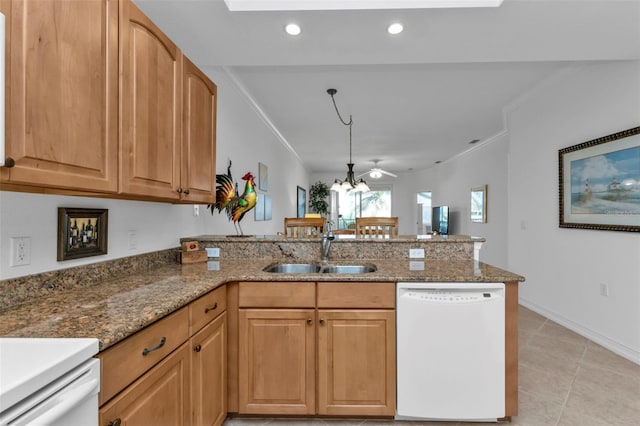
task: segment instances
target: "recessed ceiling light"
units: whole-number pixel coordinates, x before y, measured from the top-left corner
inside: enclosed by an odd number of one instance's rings
[[[392,23],[387,29],[388,33],[394,35],[396,35],[402,32],[403,30],[403,25],[399,23]]]
[[[292,23],[285,25],[285,30],[287,34],[294,36],[298,36],[301,32],[301,28],[299,25]]]

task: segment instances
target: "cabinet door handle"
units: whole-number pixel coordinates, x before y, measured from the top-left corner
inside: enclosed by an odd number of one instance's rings
[[[177,190],[178,193],[182,193],[183,191],[182,187],[178,187]]]
[[[189,195],[190,192],[189,189],[185,189],[184,192],[184,194]]]
[[[166,341],[166,337],[163,336],[160,341],[160,343],[156,346],[152,348],[144,348],[142,352],[142,355],[145,356],[150,353],[159,349],[163,347]]]
[[[15,166],[15,161],[14,159],[10,157],[6,157],[4,162],[4,166],[3,167],[7,168],[11,168]]]
[[[319,323],[322,325],[324,325],[325,321],[323,318],[320,318]]]
[[[216,309],[217,309],[218,305],[216,301],[212,307],[206,307],[204,313],[205,311],[205,314]]]
[[[199,353],[200,352],[202,348],[200,344],[197,344],[196,346],[195,344],[194,351]]]
[[[310,318],[307,319],[307,324],[311,325],[313,322],[314,321]]]
[[[121,424],[121,420],[120,418],[116,418],[108,423],[107,426],[120,426]]]

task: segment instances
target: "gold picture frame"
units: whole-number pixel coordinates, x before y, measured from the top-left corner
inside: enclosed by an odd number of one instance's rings
[[[558,150],[559,172],[559,227],[614,231],[640,232],[640,127],[636,127]]]

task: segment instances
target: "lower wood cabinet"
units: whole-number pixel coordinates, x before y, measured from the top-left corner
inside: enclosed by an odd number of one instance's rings
[[[317,350],[318,362],[318,414],[327,415],[366,415],[389,416],[395,415],[396,390],[395,353],[395,312],[391,310],[318,310],[318,346]]]
[[[317,298],[311,283],[239,283],[238,296],[238,413],[246,414],[389,416],[395,415],[396,384],[395,379],[395,290],[393,283],[318,283]],[[296,294],[297,301],[293,303],[290,294]]]
[[[226,388],[227,384],[226,377],[227,356],[226,347],[227,334],[226,321],[226,312],[222,314],[196,334],[190,339],[191,353],[191,374],[192,425],[199,425],[216,426],[222,424],[227,414]]]
[[[193,302],[188,306],[144,329],[101,353],[101,382],[99,420],[101,426],[193,425],[220,426],[225,419],[227,412],[227,335],[226,290],[224,285]]]
[[[314,309],[239,309],[239,412],[247,414],[315,414],[315,314]]]
[[[99,425],[104,426],[135,425],[173,426],[189,425],[190,402],[190,346],[185,343],[175,351],[166,357],[157,365],[125,389],[99,410]]]

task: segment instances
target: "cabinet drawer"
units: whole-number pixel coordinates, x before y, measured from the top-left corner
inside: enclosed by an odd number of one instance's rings
[[[362,283],[330,282],[322,282],[318,284],[318,308],[386,308],[391,309],[395,308],[395,283],[377,282]]]
[[[226,286],[221,286],[196,300],[189,305],[189,313],[190,335],[194,334],[221,313],[226,310]]]
[[[99,397],[100,406],[107,401],[161,360],[188,339],[189,310],[187,306],[149,326],[98,355],[101,360],[101,387]],[[164,342],[158,349],[152,350],[159,346]],[[145,354],[145,349],[150,351]]]
[[[293,308],[315,308],[315,282],[239,282],[239,307],[262,307]]]

